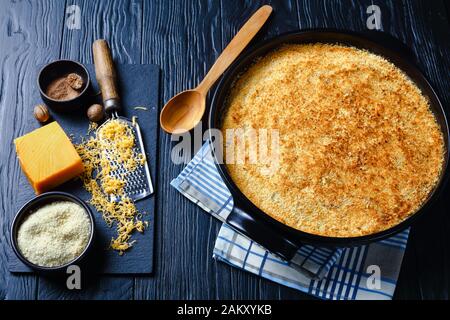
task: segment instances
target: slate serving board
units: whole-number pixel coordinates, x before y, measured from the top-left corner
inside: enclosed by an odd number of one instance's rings
[[[155,191],[151,196],[137,202],[136,205],[140,212],[145,212],[143,219],[148,221],[148,227],[143,234],[135,232],[131,239],[137,241],[132,248],[128,250],[121,256],[115,251],[108,249],[111,238],[115,236],[115,227],[109,228],[104,221],[99,213],[91,206],[95,217],[95,227],[96,235],[94,245],[81,267],[91,273],[116,274],[151,274],[153,270],[155,199]],[[154,189],[156,190],[156,178],[158,107],[157,109],[159,86],[159,68],[155,65],[148,64],[144,65],[116,65],[123,108],[120,114],[130,119],[135,115],[141,129]],[[72,138],[75,143],[79,143],[82,137],[86,137],[89,122],[84,111],[67,114],[61,114],[51,111],[53,117]],[[25,176],[22,174],[19,181],[10,183],[19,183],[21,192],[15,196],[15,211],[6,214],[14,215],[21,206],[35,195]],[[80,180],[68,182],[56,189],[74,194],[86,201],[91,197],[83,188]],[[21,262],[9,247],[8,260],[9,271],[16,273],[29,273],[34,271]],[[86,65],[91,77],[92,89],[92,103],[101,101],[101,96],[94,94],[99,91],[95,78],[94,65]],[[39,127],[39,123],[35,121],[31,123],[26,123],[24,132],[29,132]],[[30,101],[42,102],[37,88],[30,94],[34,97]],[[41,66],[37,66],[32,79],[36,79]],[[144,106],[148,110],[139,110],[134,108],[138,106]],[[10,150],[14,150],[13,143]],[[32,105],[29,110],[32,112]]]

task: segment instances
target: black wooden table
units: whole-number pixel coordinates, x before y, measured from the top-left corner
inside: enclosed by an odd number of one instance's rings
[[[258,38],[262,39],[285,31],[308,28],[329,27],[362,31],[367,29],[367,7],[377,4],[381,10],[381,29],[405,42],[418,57],[420,64],[440,95],[448,111],[450,104],[449,78],[450,62],[450,46],[449,3],[444,0],[402,1],[398,0],[338,0],[248,1],[226,0],[94,1],[90,0],[16,1],[0,0],[0,299],[234,299],[307,299],[309,296],[214,261],[211,255],[220,224],[169,186],[169,182],[179,173],[183,166],[172,164],[170,156],[172,144],[169,136],[160,132],[158,138],[160,150],[156,193],[157,204],[155,274],[151,277],[118,277],[106,276],[93,279],[79,292],[67,290],[46,278],[33,275],[12,275],[8,272],[6,250],[9,245],[7,237],[14,197],[20,191],[14,182],[22,174],[12,148],[12,139],[21,134],[21,120],[37,101],[30,101],[26,93],[37,89],[35,83],[23,80],[31,66],[62,58],[73,59],[92,64],[91,43],[98,38],[107,38],[119,63],[155,63],[162,69],[160,106],[177,92],[196,85],[243,22],[262,4],[269,3],[274,7],[274,13]],[[432,213],[412,229],[395,295],[397,299],[448,298],[450,287],[450,222],[446,192]],[[80,10],[80,26],[70,20],[71,14],[65,12],[70,5],[77,5]]]

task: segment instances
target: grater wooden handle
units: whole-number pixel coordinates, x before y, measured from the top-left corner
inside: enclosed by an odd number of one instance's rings
[[[102,95],[105,111],[109,113],[120,110],[120,99],[117,84],[117,76],[111,52],[109,47],[107,41],[103,39],[98,39],[93,44],[93,55],[95,68],[96,78],[100,88]]]

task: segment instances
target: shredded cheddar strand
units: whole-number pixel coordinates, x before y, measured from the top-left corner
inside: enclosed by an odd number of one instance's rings
[[[97,137],[91,136],[75,147],[83,161],[85,171],[80,177],[86,190],[92,195],[90,202],[102,215],[104,220],[110,227],[116,224],[117,237],[112,239],[110,246],[121,254],[132,246],[136,241],[130,241],[132,234],[135,230],[142,233],[149,223],[141,220],[142,214],[137,209],[133,201],[125,195],[124,188],[126,181],[126,172],[133,172],[141,164],[146,163],[145,155],[138,154],[134,151],[135,139],[131,128],[121,120],[111,120],[104,125],[97,134]],[[109,174],[117,168],[112,163],[124,167],[125,172],[118,177]],[[110,200],[113,195],[118,200],[114,202]],[[108,160],[104,150],[108,150]]]

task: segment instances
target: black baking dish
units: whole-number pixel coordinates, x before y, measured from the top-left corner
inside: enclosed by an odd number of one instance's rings
[[[347,45],[370,51],[386,58],[406,73],[422,91],[423,95],[428,98],[432,110],[443,133],[445,146],[445,156],[443,168],[439,181],[421,208],[398,225],[383,231],[364,236],[343,238],[322,236],[307,233],[297,230],[279,222],[266,214],[252,203],[239,189],[232,180],[225,165],[219,162],[218,155],[213,152],[217,168],[233,197],[234,201],[234,207],[227,219],[227,223],[240,232],[248,236],[272,252],[287,260],[291,259],[302,243],[324,246],[338,246],[345,247],[365,244],[392,236],[408,227],[420,216],[425,214],[442,189],[447,176],[449,130],[445,113],[441,103],[435,91],[415,63],[414,56],[404,44],[392,37],[380,32],[375,32],[363,35],[355,32],[329,29],[317,29],[285,33],[265,41],[242,54],[225,73],[214,94],[209,113],[209,129],[221,128],[221,118],[229,90],[235,78],[249,67],[257,58],[286,43],[326,43]],[[210,139],[214,139],[211,134]]]

